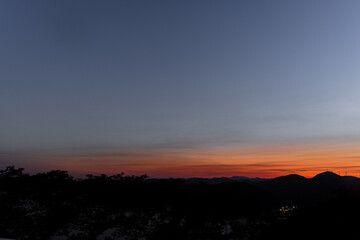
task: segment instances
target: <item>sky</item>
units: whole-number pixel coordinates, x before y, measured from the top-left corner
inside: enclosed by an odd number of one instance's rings
[[[360,2],[355,0],[306,0],[302,1],[286,0],[203,1],[199,0],[165,1],[109,1],[74,0],[51,1],[1,0],[0,5],[0,167],[15,165],[31,172],[64,169],[75,175],[90,173],[109,173],[147,174],[151,177],[211,177],[236,175],[270,177],[294,173],[309,176],[327,170],[342,174],[360,175],[360,30]]]

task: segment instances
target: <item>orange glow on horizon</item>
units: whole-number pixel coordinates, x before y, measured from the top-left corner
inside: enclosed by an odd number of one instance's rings
[[[124,172],[128,175],[135,175],[146,174],[152,177],[221,177],[240,176],[270,178],[294,173],[307,177],[312,177],[317,174],[329,170],[341,175],[346,175],[360,176],[360,148],[358,143],[333,143],[321,144],[292,144],[240,147],[207,148],[186,150],[162,150],[127,152],[123,152],[76,154],[70,154],[58,156],[44,157],[40,158],[35,165],[47,170],[54,169],[64,169],[77,176],[83,176],[87,174],[99,174],[104,173],[109,175]]]

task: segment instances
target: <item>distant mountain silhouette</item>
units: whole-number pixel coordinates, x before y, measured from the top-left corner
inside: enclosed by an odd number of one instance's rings
[[[343,176],[342,179],[342,183],[345,185],[349,186],[354,185],[356,185],[360,184],[360,178],[359,178],[352,176]]]
[[[201,183],[212,184],[228,183],[243,182],[260,182],[269,180],[270,179],[261,178],[255,177],[257,178],[251,178],[243,176],[233,176],[231,177],[224,177],[204,178],[179,178],[182,180],[186,183],[189,184]],[[152,181],[155,179],[150,179],[147,181]]]
[[[291,202],[295,204],[305,205],[331,198],[337,189],[344,188],[356,185],[360,185],[360,178],[349,176],[341,176],[332,172],[327,171],[316,175],[312,178],[307,178],[297,174],[291,174],[270,179],[258,178],[250,178],[242,176],[223,177],[211,178],[190,178],[178,179],[187,185],[205,184],[219,186],[215,189],[231,189],[231,195],[235,194],[235,195],[239,196],[235,191],[241,191],[240,195],[244,194],[248,196],[252,195],[254,198],[258,199],[266,194],[268,198],[268,202],[264,203],[267,205],[273,202]],[[245,184],[238,185],[238,183],[245,183],[254,187],[250,192],[246,189]],[[150,182],[159,181],[155,179],[149,179]]]
[[[293,202],[297,204],[312,204],[318,201],[331,198],[333,195],[335,190],[355,185],[360,185],[360,179],[355,177],[347,176],[340,176],[332,172],[327,171],[319,174],[311,178],[306,178],[300,175],[292,174],[275,178],[270,180],[259,182],[252,182],[253,185],[275,194],[284,201],[288,201]]]
[[[318,174],[312,178],[306,178],[303,176],[296,174],[291,174],[270,179],[264,178],[250,178],[243,176],[222,177],[208,178],[184,178],[178,179],[187,184],[192,184],[203,183],[213,185],[225,183],[229,183],[246,182],[246,183],[273,191],[287,192],[296,190],[296,192],[307,191],[313,188],[320,188],[327,191],[342,186],[348,186],[360,184],[360,178],[352,176],[341,176],[329,171],[328,171]],[[159,180],[157,179],[149,179],[150,182]]]
[[[240,177],[240,176],[235,178],[233,177],[230,178],[226,177],[208,178],[191,178],[183,179],[186,183],[191,184],[199,183],[216,184],[234,182],[239,182],[244,181],[249,179],[246,177]]]
[[[338,184],[340,183],[342,178],[341,176],[336,174],[332,172],[327,171],[319,174],[313,177],[311,180],[318,183],[331,184]]]
[[[291,174],[289,175],[283,176],[272,179],[272,182],[276,184],[300,184],[305,183],[308,179],[300,175],[295,174]]]
[[[112,233],[110,239],[172,239],[176,240],[191,239],[221,239],[225,240],[236,239],[333,239],[334,233],[338,233],[335,239],[353,239],[341,237],[344,232],[357,231],[359,221],[352,220],[360,215],[360,179],[352,176],[340,176],[331,172],[321,173],[310,179],[296,174],[292,174],[271,179],[250,178],[238,176],[217,178],[163,179],[147,179],[147,175],[137,176],[127,176],[122,173],[110,176],[103,174],[97,176],[89,175],[84,179],[75,179],[65,171],[57,170],[34,175],[24,174],[23,169],[10,166],[0,172],[0,236],[15,239],[57,239],[58,234],[64,234],[61,239],[82,239],[85,240],[102,239],[105,233]],[[329,230],[334,232],[323,236]],[[317,238],[308,237],[313,235],[314,231]],[[116,231],[109,231],[116,227]]]

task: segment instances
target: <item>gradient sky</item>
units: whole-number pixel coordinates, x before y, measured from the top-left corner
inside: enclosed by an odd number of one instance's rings
[[[360,2],[355,0],[249,1],[99,1],[51,1],[1,0],[0,5],[0,167],[15,165],[33,172],[52,169],[65,169],[75,174],[124,172],[131,174],[145,173],[155,177],[182,176],[227,176],[238,175],[271,177],[295,172],[307,176],[326,170],[344,173],[360,174]]]

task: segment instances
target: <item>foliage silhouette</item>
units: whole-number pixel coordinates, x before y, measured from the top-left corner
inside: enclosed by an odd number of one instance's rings
[[[147,175],[135,176],[127,176],[123,173],[109,176],[104,174],[98,175],[89,175],[84,179],[75,179],[65,171],[57,170],[31,175],[23,173],[24,169],[10,166],[0,171],[0,237],[19,239],[79,239],[203,239],[311,239],[338,236],[343,238],[355,232],[358,221],[352,219],[360,214],[360,188],[359,179],[340,176],[328,173],[320,175],[312,179],[307,179],[297,175],[291,175],[265,181],[232,181],[221,178],[219,184],[213,180],[210,185],[204,181],[189,182],[185,179],[148,179]]]

